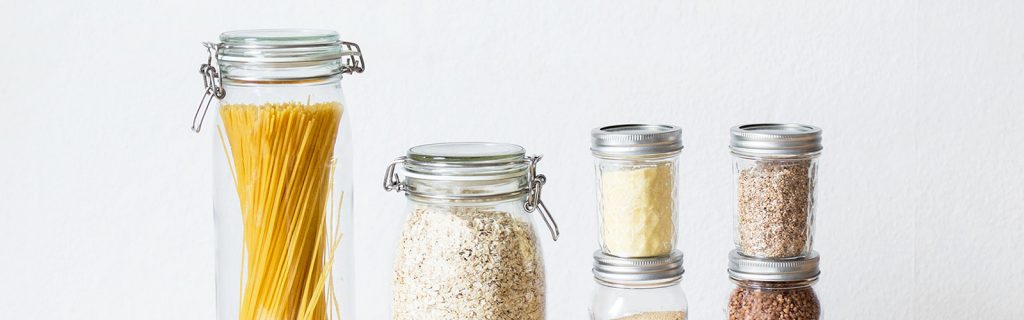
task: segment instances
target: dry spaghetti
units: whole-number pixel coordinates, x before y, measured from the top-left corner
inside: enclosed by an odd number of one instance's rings
[[[243,251],[239,319],[334,319],[340,312],[334,291],[332,269],[334,252],[341,240],[339,223],[342,194],[332,195],[335,161],[333,155],[343,107],[337,102],[318,103],[272,103],[260,105],[240,104],[224,104],[220,110],[223,126],[220,140],[229,142],[224,147],[231,164],[241,207],[243,226]]]

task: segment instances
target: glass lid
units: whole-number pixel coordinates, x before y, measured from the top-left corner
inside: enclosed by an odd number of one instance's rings
[[[258,29],[256,30],[243,30],[223,32],[220,36],[221,46],[218,58],[221,62],[231,63],[235,62],[253,64],[265,64],[270,66],[293,67],[303,65],[295,63],[315,63],[340,60],[345,52],[337,32],[329,30],[295,29]]]
[[[412,175],[424,175],[442,178],[474,177],[481,178],[501,178],[505,175],[519,176],[524,174],[529,164],[525,155],[525,149],[519,145],[503,143],[473,142],[451,142],[422,145],[414,147],[408,150],[406,162],[404,166],[405,171]]]
[[[231,46],[243,45],[260,46],[281,46],[300,45],[323,44],[333,44],[339,42],[339,37],[337,32],[330,30],[300,29],[256,29],[252,30],[241,30],[224,32],[220,36],[221,41],[225,44]]]

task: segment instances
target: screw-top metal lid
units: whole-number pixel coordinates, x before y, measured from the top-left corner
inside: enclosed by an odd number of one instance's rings
[[[821,129],[815,126],[799,124],[781,124],[770,123],[766,124],[751,124],[735,126],[730,129],[731,135],[730,148],[734,153],[753,156],[799,156],[818,152],[822,150],[821,137]]]
[[[592,270],[597,281],[605,285],[616,287],[659,287],[671,285],[679,281],[684,273],[683,262],[683,253],[676,249],[667,256],[650,258],[621,258],[605,254],[600,249],[594,252],[594,266]]]
[[[622,124],[597,128],[592,130],[592,145],[591,149],[594,154],[600,156],[637,156],[677,152],[683,148],[681,136],[681,130],[678,126],[666,125],[638,124]]]
[[[793,259],[766,259],[749,257],[739,254],[736,250],[732,250],[729,255],[729,265],[728,272],[733,279],[740,280],[774,282],[786,282],[812,280],[818,277],[820,273],[819,266],[819,256],[817,252],[813,251],[805,257]]]

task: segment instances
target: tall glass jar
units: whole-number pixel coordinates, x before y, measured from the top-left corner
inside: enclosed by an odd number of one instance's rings
[[[668,125],[627,124],[602,127],[592,130],[592,152],[595,157],[599,209],[600,245],[604,253],[617,257],[634,258],[665,256],[674,250],[676,241],[678,160],[682,145],[680,128]]]
[[[734,242],[739,253],[753,257],[782,259],[803,257],[811,252],[813,243],[818,160],[821,150],[821,130],[814,126],[798,124],[748,124],[731,128],[731,150],[734,157],[733,167],[736,193]]]
[[[635,259],[610,256],[598,250],[594,255],[595,260],[593,269],[596,285],[590,309],[591,320],[687,320],[688,305],[681,283],[683,271],[683,254],[677,250],[664,257]]]
[[[201,69],[207,90],[193,121],[193,130],[199,132],[208,106],[215,97],[220,101],[213,114],[213,200],[216,237],[216,294],[217,319],[351,319],[353,315],[353,267],[352,156],[348,106],[344,102],[341,85],[342,74],[363,71],[362,57],[356,45],[340,41],[337,32],[317,30],[247,30],[222,33],[219,43],[206,43],[211,58]]]
[[[545,319],[545,277],[541,251],[529,213],[540,210],[554,240],[559,232],[540,198],[541,189],[547,178],[536,173],[536,164],[541,158],[526,156],[523,148],[512,144],[490,143],[440,143],[414,147],[389,165],[385,177],[384,190],[404,192],[408,200],[406,219],[401,234],[393,275],[393,320],[423,319]],[[396,170],[404,173],[403,181]]]
[[[813,251],[805,257],[783,260],[753,258],[742,255],[733,250],[730,254],[729,274],[736,287],[731,294],[727,310],[729,320],[769,320],[773,319],[812,320],[822,319],[822,310],[818,296],[813,287],[819,276],[819,255]]]

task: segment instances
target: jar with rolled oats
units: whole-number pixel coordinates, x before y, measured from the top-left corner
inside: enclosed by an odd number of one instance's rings
[[[408,198],[407,216],[401,232],[393,274],[393,319],[485,319],[490,320],[545,319],[545,275],[537,233],[529,215],[535,211],[540,213],[553,239],[557,239],[558,229],[540,198],[541,189],[547,178],[535,171],[539,156],[527,156],[524,149],[518,145],[498,143],[439,143],[414,147],[388,166],[384,184],[385,190],[404,192]]]

